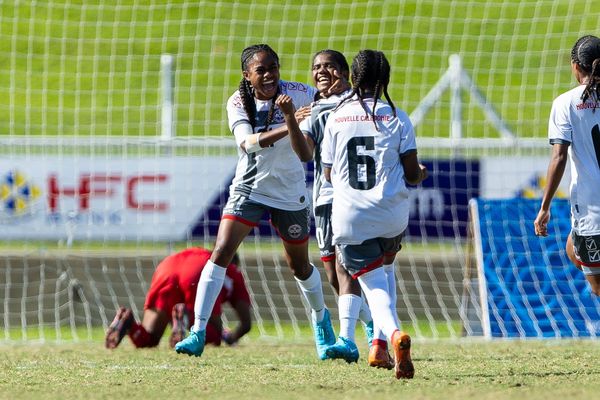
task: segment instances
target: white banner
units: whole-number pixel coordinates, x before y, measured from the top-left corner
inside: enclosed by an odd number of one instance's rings
[[[100,157],[62,156],[23,156],[0,160],[0,239],[172,240],[184,240],[199,217],[221,192],[227,188],[234,173],[237,160],[235,156],[171,157],[124,159]]]
[[[546,184],[546,174],[550,159],[550,145],[547,157],[488,157],[481,159],[480,169],[480,185],[481,189],[480,196],[484,198],[499,199],[519,197],[530,198],[541,198]],[[569,198],[570,171],[568,163],[564,175],[556,195],[557,198]]]

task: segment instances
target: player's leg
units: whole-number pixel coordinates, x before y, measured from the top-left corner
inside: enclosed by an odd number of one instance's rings
[[[283,242],[285,259],[294,275],[302,294],[311,308],[312,319],[318,356],[322,359],[326,359],[325,348],[335,342],[335,334],[331,323],[329,311],[325,307],[321,277],[318,269],[309,262],[308,250],[309,228],[309,208],[299,211],[287,211],[275,209],[271,209],[271,222],[279,234]]]
[[[414,370],[410,356],[410,336],[400,331],[395,310],[391,305],[388,280],[385,272],[382,267],[384,250],[378,238],[366,241],[359,245],[339,245],[338,250],[341,261],[344,266],[353,277],[357,278],[370,306],[375,325],[381,327],[386,337],[390,337],[394,348],[397,378],[413,378]]]
[[[339,295],[339,285],[337,277],[335,249],[332,243],[331,215],[331,203],[315,207],[314,211],[316,238],[319,249],[321,261],[322,261],[327,277],[329,283],[333,289],[336,295]]]
[[[199,280],[196,295],[194,310],[195,316],[193,325],[187,338],[175,345],[176,352],[195,356],[199,356],[203,353],[206,331],[206,327],[214,306],[223,284],[227,266],[232,260],[239,245],[257,223],[265,209],[260,204],[250,201],[244,196],[232,196],[224,209],[217,236],[216,244],[210,259],[205,266]]]
[[[105,347],[109,349],[113,349],[117,347],[128,332],[135,320],[132,311],[128,308],[124,307],[120,307],[117,311],[115,316],[108,328],[105,337]]]
[[[131,340],[134,345],[139,348],[150,347],[154,347],[158,345],[163,334],[168,324],[169,318],[168,314],[164,310],[153,308],[155,309],[145,309],[143,315],[141,324],[133,323],[128,333]]]
[[[349,275],[339,262],[336,265],[336,271],[340,288],[338,303],[340,326],[338,338],[335,344],[327,348],[326,353],[330,358],[341,358],[349,362],[357,362],[359,355],[358,349],[356,345],[355,332],[357,322],[363,300],[359,283]]]
[[[172,326],[171,333],[169,340],[169,345],[172,349],[176,344],[184,339],[190,327],[190,312],[193,316],[192,307],[187,307],[185,303],[177,303],[172,307],[171,314],[171,321]]]

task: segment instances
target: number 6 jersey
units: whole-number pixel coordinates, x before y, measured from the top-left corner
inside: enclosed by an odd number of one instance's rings
[[[392,108],[385,102],[378,100],[376,108],[375,117],[378,129],[375,128],[371,114],[373,99],[365,99],[366,111],[355,97],[330,114],[326,124],[322,148],[322,162],[325,167],[331,168],[331,179],[333,187],[332,226],[334,244],[360,244],[366,240],[379,237],[390,238],[401,234],[407,228],[409,211],[408,191],[404,181],[404,172],[400,157],[404,154],[416,150],[415,134],[407,114],[397,108],[397,117],[393,116]]]
[[[600,234],[600,103],[590,98],[583,104],[581,97],[585,86],[581,85],[557,97],[553,102],[549,122],[548,136],[551,144],[560,143],[570,143],[569,156],[571,170],[570,197],[572,225],[574,231],[583,236],[596,235]]]

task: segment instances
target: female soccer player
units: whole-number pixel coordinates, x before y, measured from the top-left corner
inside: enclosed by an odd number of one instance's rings
[[[361,50],[353,60],[352,69],[353,89],[329,116],[326,124],[322,150],[322,161],[326,178],[331,181],[333,188],[332,219],[333,237],[341,264],[360,284],[369,304],[375,325],[381,327],[387,337],[391,338],[395,359],[395,374],[397,378],[413,378],[414,368],[410,354],[410,336],[400,330],[395,304],[391,304],[390,285],[382,265],[386,255],[394,255],[400,250],[402,237],[408,223],[409,209],[408,193],[405,182],[415,185],[427,177],[427,168],[418,162],[414,130],[407,115],[402,110],[396,109],[387,92],[390,76],[390,65],[382,52],[371,50]],[[388,102],[381,100],[382,93]]]
[[[310,104],[316,93],[315,89],[301,83],[280,81],[278,56],[268,45],[260,44],[245,48],[241,55],[242,79],[238,89],[228,100],[227,107],[229,126],[236,139],[239,156],[236,173],[230,188],[230,197],[222,216],[213,253],[199,280],[195,308],[195,322],[188,337],[175,346],[176,352],[199,356],[203,353],[206,325],[212,308],[222,286],[225,269],[242,241],[257,224],[266,210],[270,213],[272,223],[282,239],[286,260],[296,279],[304,296],[312,310],[312,317],[318,356],[325,360],[325,348],[335,342],[335,335],[332,328],[329,313],[324,304],[321,280],[318,269],[309,263],[308,250],[309,224],[309,207],[303,166],[291,147],[284,119],[295,118],[295,109]]]
[[[184,338],[186,332],[189,328],[189,313],[193,310],[196,293],[196,285],[202,271],[210,257],[211,251],[202,248],[194,247],[169,255],[157,265],[147,294],[141,323],[136,322],[131,309],[124,307],[119,308],[113,321],[106,332],[105,343],[106,348],[113,349],[119,345],[125,335],[129,334],[134,347],[157,347],[169,322],[169,314],[171,314],[172,331],[169,341],[171,347]],[[251,329],[250,298],[242,274],[236,267],[239,263],[237,257],[227,267],[225,280],[228,282],[223,287],[212,311],[207,327],[206,342],[220,346],[222,339],[228,344],[234,344]],[[228,301],[240,321],[234,331],[223,330],[221,305]]]
[[[600,297],[600,112],[596,109],[600,109],[600,38],[594,36],[586,35],[577,40],[571,51],[571,67],[573,75],[579,85],[556,98],[553,103],[550,116],[548,136],[553,149],[547,173],[547,182],[539,212],[534,222],[535,235],[548,236],[547,227],[550,217],[550,206],[562,177],[568,159],[571,167],[570,197],[572,230],[567,240],[566,251],[572,262],[583,271],[594,293]]]
[[[302,161],[314,160],[313,210],[316,224],[316,236],[321,258],[330,284],[338,295],[338,302],[340,325],[339,337],[336,343],[327,349],[326,354],[331,358],[341,358],[349,362],[357,362],[359,355],[358,349],[355,343],[355,331],[356,321],[360,318],[364,325],[370,345],[369,358],[369,365],[376,367],[394,368],[387,349],[387,341],[378,328],[374,327],[369,308],[361,296],[361,289],[357,281],[351,278],[346,270],[337,263],[332,239],[331,220],[331,206],[333,195],[331,184],[323,177],[321,161],[321,146],[325,124],[329,115],[350,88],[348,81],[350,72],[348,64],[343,54],[335,50],[327,49],[317,52],[312,58],[312,76],[314,84],[319,92],[317,101],[313,104],[310,115],[298,125],[293,119],[288,126],[292,146]],[[395,277],[392,265],[391,267],[391,280],[395,289]]]

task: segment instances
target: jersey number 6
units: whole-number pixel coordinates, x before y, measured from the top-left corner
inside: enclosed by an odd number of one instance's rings
[[[362,147],[366,150],[374,150],[374,137],[370,136],[366,136],[364,137],[354,137],[349,140],[346,147],[348,156],[349,183],[352,188],[359,190],[368,190],[374,187],[376,183],[376,163],[373,157],[363,154],[358,154],[358,146]]]

